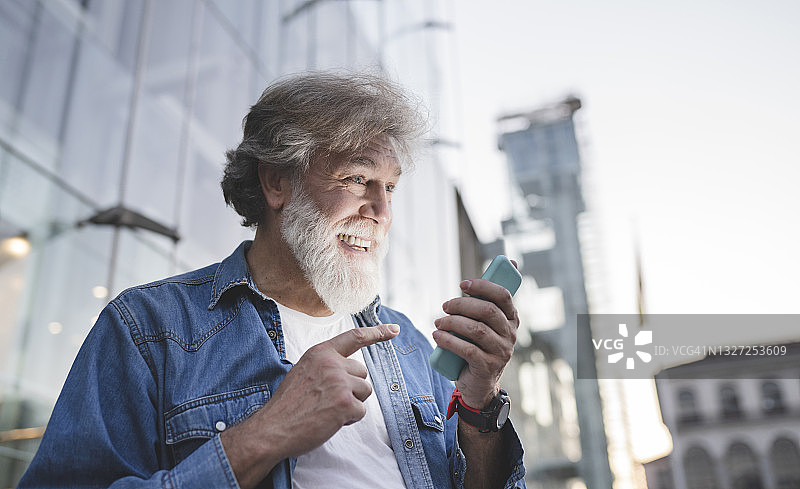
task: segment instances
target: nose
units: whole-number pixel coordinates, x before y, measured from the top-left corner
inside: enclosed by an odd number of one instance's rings
[[[372,220],[377,224],[387,226],[391,224],[392,216],[391,202],[388,191],[382,186],[376,185],[369,189],[365,197],[365,201],[360,208],[360,214],[364,217]]]

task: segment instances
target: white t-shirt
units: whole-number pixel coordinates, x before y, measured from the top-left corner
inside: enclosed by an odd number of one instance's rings
[[[360,421],[343,427],[319,448],[298,457],[292,480],[294,489],[341,488],[406,488],[391,446],[383,415],[374,392],[365,400],[366,414]],[[325,317],[313,317],[278,304],[284,338],[287,359],[294,364],[311,347],[355,327],[353,319],[349,314],[335,314]],[[363,354],[360,350],[349,357],[364,364]],[[372,383],[369,374],[367,380]]]

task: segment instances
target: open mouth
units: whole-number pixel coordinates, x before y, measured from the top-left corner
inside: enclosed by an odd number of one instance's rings
[[[341,233],[337,234],[337,238],[344,243],[349,247],[357,251],[368,252],[372,245],[372,241],[347,234]]]

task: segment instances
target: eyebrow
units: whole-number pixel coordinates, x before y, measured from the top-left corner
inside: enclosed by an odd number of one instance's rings
[[[371,169],[375,169],[379,166],[374,160],[368,157],[362,156],[357,156],[350,159],[344,166],[345,169],[351,169],[357,166],[363,166]],[[402,174],[402,166],[398,164],[394,174],[399,178]]]

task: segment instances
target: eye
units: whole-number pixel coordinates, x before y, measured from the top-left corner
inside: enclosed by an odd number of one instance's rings
[[[385,188],[388,193],[392,193],[395,191],[396,187],[396,185],[394,184],[387,184]]]
[[[365,177],[361,176],[353,176],[349,178],[352,182],[361,185],[366,185],[367,182]]]

